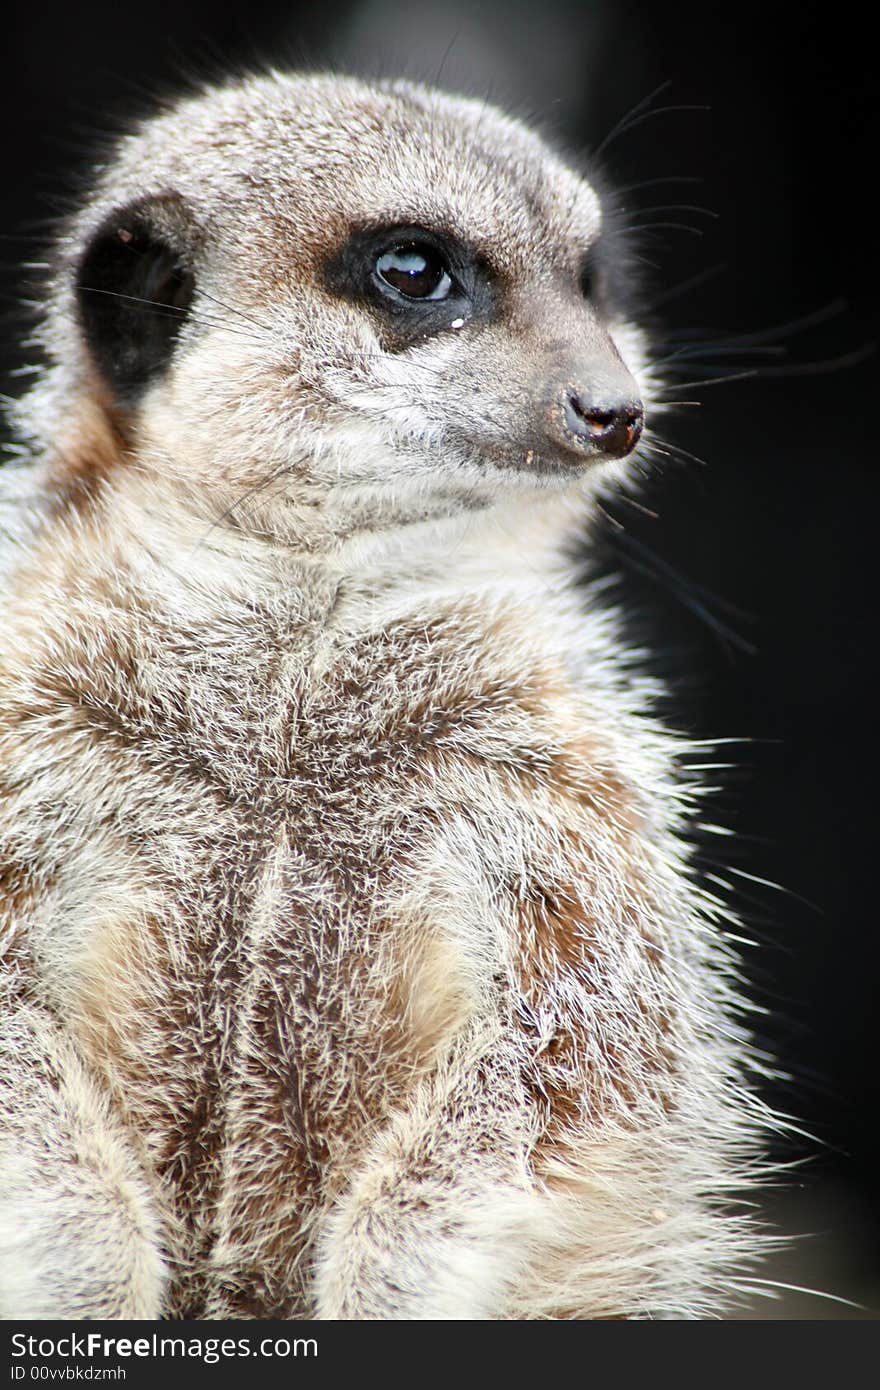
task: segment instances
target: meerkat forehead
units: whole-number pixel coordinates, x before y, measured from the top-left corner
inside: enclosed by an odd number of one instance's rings
[[[126,138],[77,232],[123,201],[173,189],[200,215],[206,237],[221,232],[226,257],[240,244],[243,267],[259,260],[262,285],[269,265],[289,276],[293,248],[296,264],[325,255],[330,242],[346,237],[353,224],[404,224],[437,227],[472,244],[502,271],[514,275],[524,264],[553,263],[573,241],[581,251],[600,231],[600,202],[590,184],[566,167],[534,132],[486,104],[400,82],[376,85],[329,75],[273,76],[234,84],[182,102]]]

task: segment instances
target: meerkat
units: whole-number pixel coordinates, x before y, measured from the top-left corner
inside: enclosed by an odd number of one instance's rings
[[[686,768],[688,743],[657,717],[658,686],[629,647],[605,589],[575,584],[574,554],[602,488],[631,469],[656,386],[604,195],[529,128],[486,104],[408,84],[274,73],[203,90],[169,105],[123,138],[58,242],[39,336],[46,363],[11,413],[22,456],[4,470],[0,662],[0,923],[3,947],[0,1088],[0,1307],[6,1317],[422,1319],[718,1317],[760,1240],[733,1198],[760,1164],[762,1122],[726,916],[695,876],[689,827],[699,786]]]

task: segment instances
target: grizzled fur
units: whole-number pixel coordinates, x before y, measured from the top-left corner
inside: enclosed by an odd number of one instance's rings
[[[41,337],[49,364],[13,413],[25,457],[5,470],[0,588],[0,992],[0,1308],[7,1317],[615,1318],[715,1315],[752,1256],[757,1238],[728,1202],[754,1166],[759,1109],[744,1080],[747,1052],[723,912],[693,881],[687,831],[694,793],[678,764],[687,747],[652,714],[657,691],[626,647],[602,591],[576,592],[566,559],[602,479],[628,466],[577,460],[552,419],[555,384],[618,373],[652,400],[644,340],[609,292],[598,306],[578,292],[578,267],[603,227],[601,197],[530,132],[487,106],[410,86],[273,75],[208,91],[171,107],[124,139],[60,241]],[[352,234],[380,226],[437,229],[474,247],[490,288],[485,309],[426,334],[393,327],[340,281],[339,257]],[[116,251],[161,248],[139,283],[159,286],[112,305]]]

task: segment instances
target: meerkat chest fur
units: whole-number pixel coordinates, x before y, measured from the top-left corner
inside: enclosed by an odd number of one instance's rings
[[[717,1306],[726,1273],[748,1260],[751,1239],[718,1206],[755,1144],[741,1076],[746,1056],[717,908],[692,881],[686,831],[690,801],[674,738],[653,714],[656,690],[628,651],[602,590],[577,591],[565,556],[589,516],[598,483],[626,468],[642,432],[652,382],[643,337],[625,310],[624,273],[603,199],[528,130],[481,105],[403,84],[272,76],[213,90],[175,106],[128,136],[60,241],[42,334],[49,364],[14,414],[30,458],[6,474],[8,537],[1,588],[8,622],[0,647],[0,875],[6,992],[23,1082],[4,1103],[15,1142],[29,1143],[48,1113],[61,1134],[53,1179],[88,1224],[108,1208],[126,1235],[96,1296],[103,1236],[85,1258],[51,1202],[41,1233],[15,1237],[35,1267],[67,1250],[56,1315],[410,1317],[694,1315]],[[102,1140],[84,1162],[86,1119]]]

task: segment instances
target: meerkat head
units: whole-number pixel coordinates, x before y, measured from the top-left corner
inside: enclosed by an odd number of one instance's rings
[[[579,489],[634,451],[644,423],[642,338],[623,310],[620,266],[598,192],[524,126],[480,102],[446,96],[405,83],[374,86],[330,76],[272,76],[216,89],[169,108],[124,139],[101,174],[97,193],[64,237],[45,334],[55,417],[98,406],[124,442],[119,464],[174,480],[203,497],[206,517],[250,496],[264,530],[296,529],[310,508],[332,532],[486,507],[516,491]]]

